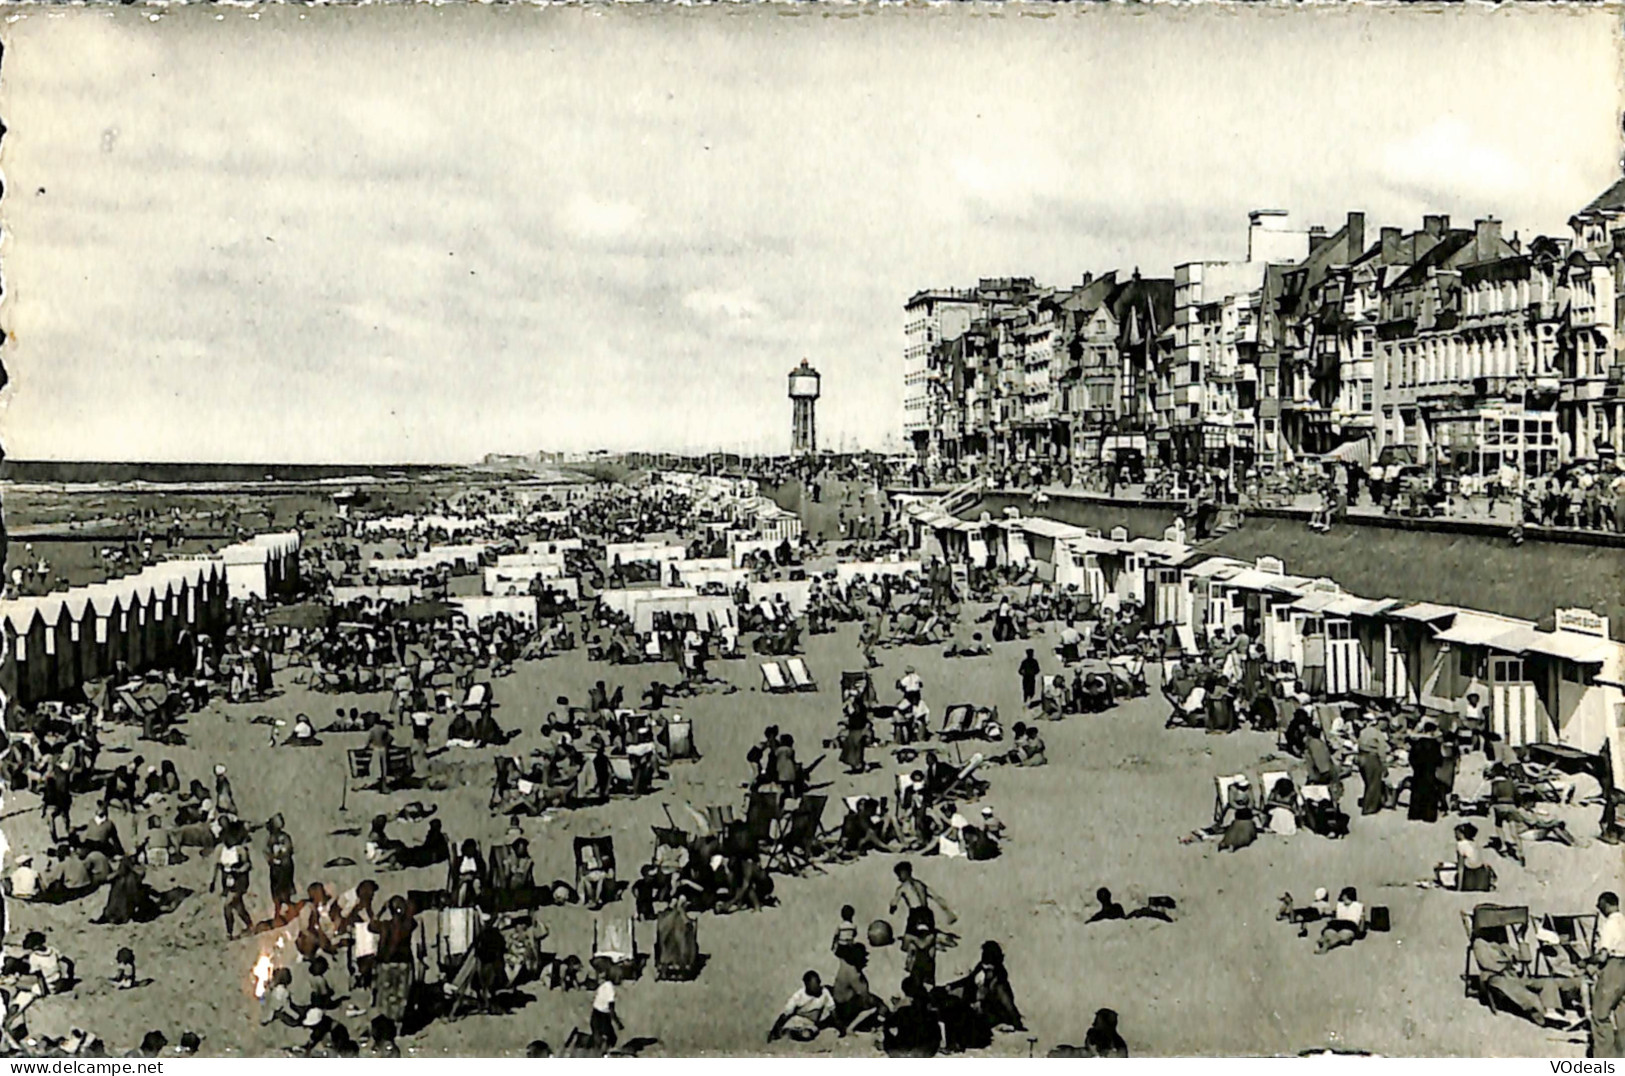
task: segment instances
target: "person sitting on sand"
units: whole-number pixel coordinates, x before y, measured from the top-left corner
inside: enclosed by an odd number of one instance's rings
[[[1316,950],[1317,954],[1323,954],[1337,947],[1352,945],[1363,933],[1365,925],[1365,910],[1354,887],[1346,887],[1341,892],[1330,921],[1323,929]]]
[[[1096,890],[1096,898],[1100,905],[1100,909],[1085,922],[1091,924],[1096,922],[1126,919],[1126,913],[1122,905],[1114,901],[1111,891],[1107,888],[1102,887]]]
[[[1025,740],[1017,746],[1021,756],[1018,765],[1024,767],[1034,767],[1047,765],[1047,750],[1044,742],[1040,736],[1038,728],[1034,725],[1027,728]]]
[[[451,747],[473,748],[478,746],[473,724],[466,711],[460,711],[452,718],[447,731],[447,745]]]
[[[1128,1058],[1127,1045],[1117,1030],[1118,1014],[1113,1010],[1104,1008],[1097,1011],[1092,1026],[1086,1034],[1083,1050],[1086,1057],[1109,1058]]]
[[[887,1007],[872,991],[864,971],[868,961],[868,949],[860,943],[853,941],[838,945],[834,951],[840,965],[829,991],[835,1001],[835,1019],[843,1034],[872,1029],[887,1012]]]
[[[289,738],[284,742],[284,746],[305,747],[321,746],[322,742],[316,735],[315,729],[309,717],[302,713],[296,716]]]
[[[836,1004],[832,993],[825,989],[817,972],[810,970],[803,975],[802,987],[792,994],[768,1033],[767,1039],[770,1043],[785,1035],[798,1042],[812,1041],[824,1028],[836,1026]]]

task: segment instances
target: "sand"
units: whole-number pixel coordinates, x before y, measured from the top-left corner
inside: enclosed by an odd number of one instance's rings
[[[986,864],[916,858],[918,873],[959,911],[960,947],[938,957],[942,982],[969,969],[984,938],[1004,945],[1017,999],[1032,1030],[999,1037],[990,1053],[1019,1055],[1081,1040],[1096,1007],[1114,1007],[1133,1054],[1279,1054],[1331,1047],[1394,1055],[1581,1055],[1584,1044],[1463,999],[1461,913],[1476,896],[1415,888],[1451,850],[1450,826],[1406,823],[1401,813],[1356,819],[1348,840],[1267,837],[1235,856],[1178,840],[1211,818],[1215,773],[1259,770],[1274,737],[1163,729],[1167,706],[1156,692],[1105,714],[1043,725],[1051,765],[1035,770],[994,769],[988,798],[1012,834],[1002,857]],[[61,908],[12,903],[12,942],[36,926],[79,964],[80,987],[36,1005],[32,1027],[48,1034],[80,1026],[127,1050],[150,1028],[200,1033],[206,1055],[268,1054],[301,1040],[298,1031],[260,1028],[249,977],[261,940],[224,941],[218,899],[205,892],[212,860],[150,871],[150,883],[197,890],[178,911],[145,926],[96,927],[102,893]],[[629,982],[619,996],[627,1037],[656,1039],[645,1054],[875,1054],[874,1036],[766,1045],[765,1032],[806,968],[833,975],[829,944],[843,902],[856,906],[860,924],[885,915],[896,857],[874,855],[801,878],[777,877],[780,906],[756,913],[700,917],[699,941],[711,960],[696,983]],[[360,837],[330,835],[415,798],[436,803],[451,838],[501,839],[508,821],[488,813],[492,751],[474,752],[473,784],[446,793],[349,791],[347,812],[339,813],[344,747],[360,744],[360,735],[328,735],[323,749],[272,748],[251,715],[307,712],[324,725],[338,705],[384,710],[383,696],[317,696],[277,674],[285,693],[263,705],[213,706],[191,718],[187,748],[154,750],[121,729],[103,763],[173,756],[186,780],[227,764],[243,816],[258,822],[282,810],[297,846],[298,879],[346,887],[369,875],[360,868],[322,870],[318,864],[341,854],[363,863]],[[803,760],[816,756],[837,721],[839,671],[860,667],[852,624],[835,635],[807,638],[807,662],[822,686],[817,694],[763,695],[755,659],[714,665],[740,692],[683,701],[704,760],[674,765],[670,782],[655,795],[523,822],[543,878],[570,877],[572,834],[613,833],[624,879],[650,857],[662,804],[741,803],[745,752],[768,723],[794,734]],[[1536,911],[1589,912],[1599,889],[1619,886],[1620,851],[1596,842],[1596,809],[1576,807],[1566,813],[1584,848],[1531,845],[1528,870],[1488,857],[1502,877],[1498,903],[1528,902]],[[533,1000],[512,1014],[435,1023],[402,1046],[421,1055],[519,1053],[535,1037],[559,1046],[573,1026],[585,1027],[591,996],[530,985]],[[886,651],[875,679],[886,699],[906,663],[919,667],[934,715],[955,700],[997,704],[1007,727],[1022,716],[1015,666],[1025,645],[1036,646],[1048,672],[1057,665],[1044,640],[997,645],[993,658],[949,661],[917,647]],[[624,684],[633,700],[651,679],[673,679],[672,666],[597,667],[579,652],[521,667],[495,684],[500,724],[525,730],[508,752],[528,753],[557,694],[581,700],[594,679]],[[1347,885],[1392,910],[1394,930],[1325,956],[1274,917],[1279,894]],[[1175,897],[1178,921],[1085,924],[1101,884],[1130,906],[1152,893]],[[831,753],[816,775],[832,782],[826,825],[838,822],[842,793],[890,794],[897,765],[847,778]],[[588,954],[592,913],[574,908],[542,911],[557,951]],[[33,795],[8,800],[5,830],[15,849],[40,849],[43,829]],[[129,944],[151,985],[121,993],[106,984],[117,948]],[[896,994],[902,963],[895,947],[874,952],[868,975],[878,993]],[[443,884],[443,868],[379,875],[384,895]],[[258,838],[250,910],[269,912]],[[392,826],[400,836],[416,840],[424,824]],[[138,839],[121,813],[115,817],[128,844]],[[74,821],[87,822],[93,805],[84,797]]]

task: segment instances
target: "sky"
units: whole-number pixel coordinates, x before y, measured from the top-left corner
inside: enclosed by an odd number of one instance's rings
[[[1109,269],[1167,276],[1178,261],[1244,257],[1247,210],[1269,206],[1335,230],[1351,208],[1367,212],[1367,228],[1419,225],[1422,213],[1501,217],[1506,232],[1567,234],[1565,221],[1620,174],[1619,19],[1607,9],[1515,8],[1027,7],[463,7],[34,10],[7,17],[0,82],[5,364],[12,381],[0,397],[0,440],[9,458],[306,462],[466,462],[490,452],[603,449],[788,451],[787,373],[804,356],[823,373],[820,443],[834,448],[900,444],[904,300],[917,289],[1016,274],[1061,286]]]

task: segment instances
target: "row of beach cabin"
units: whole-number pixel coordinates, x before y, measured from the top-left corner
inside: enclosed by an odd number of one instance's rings
[[[1436,712],[1460,712],[1471,695],[1489,709],[1492,728],[1512,745],[1563,744],[1591,754],[1608,747],[1617,767],[1621,767],[1620,732],[1625,719],[1625,645],[1611,638],[1607,619],[1585,609],[1557,610],[1551,631],[1531,621],[1451,605],[1349,594],[1332,579],[1292,576],[1275,557],[1247,563],[1193,549],[1177,524],[1160,539],[1132,538],[1121,528],[1108,535],[1048,519],[1018,516],[963,521],[925,505],[910,505],[904,514],[911,544],[924,557],[980,567],[1030,566],[1039,579],[1076,588],[1104,608],[1132,602],[1144,608],[1146,620],[1193,652],[1198,639],[1241,632],[1262,645],[1267,661],[1290,664],[1310,690],[1335,698],[1388,698]]]
[[[300,540],[297,531],[259,536],[208,555],[160,562],[132,575],[51,594],[0,601],[0,694],[0,709],[12,701],[23,707],[71,694],[88,682],[113,674],[122,663],[132,673],[173,665],[187,637],[216,636],[227,627],[231,602],[289,597],[298,589]]]

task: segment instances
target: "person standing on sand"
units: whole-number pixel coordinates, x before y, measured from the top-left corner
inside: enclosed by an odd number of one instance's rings
[[[1025,657],[1018,667],[1018,671],[1021,677],[1023,701],[1025,705],[1031,706],[1037,695],[1037,684],[1041,669],[1033,648],[1027,648]]]

